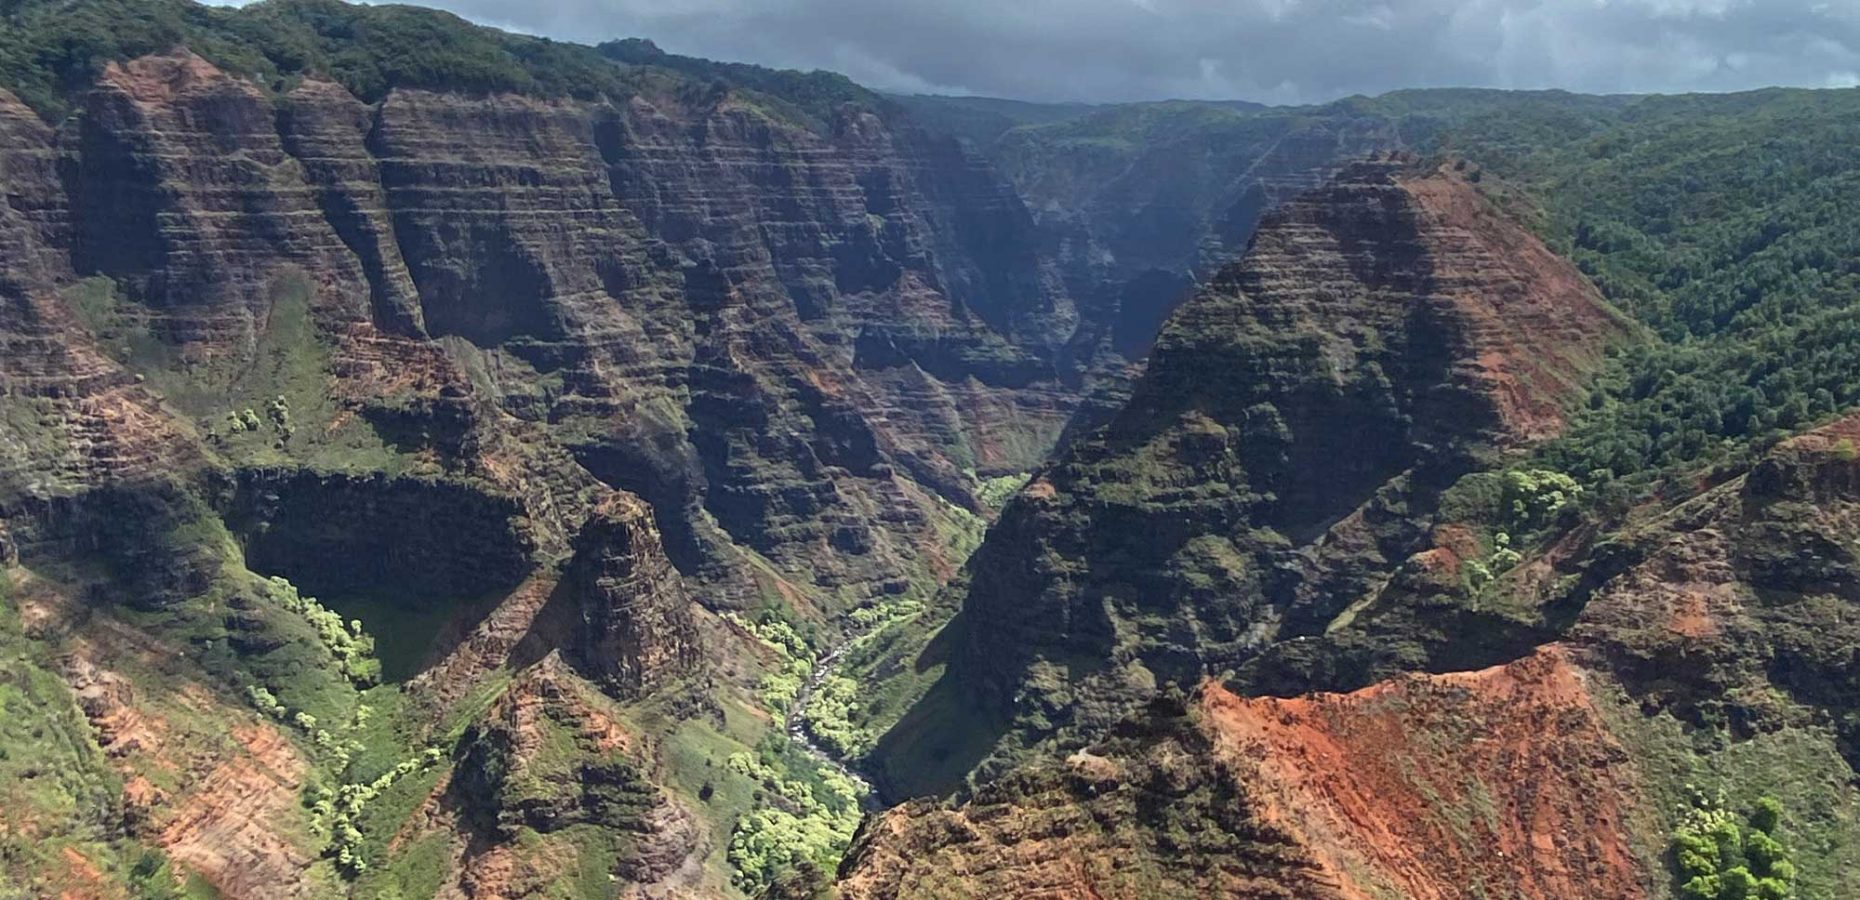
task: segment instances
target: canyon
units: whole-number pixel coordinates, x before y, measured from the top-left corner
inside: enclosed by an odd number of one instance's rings
[[[1056,106],[875,94],[843,78],[678,57],[637,38],[588,47],[498,32],[429,10],[290,0],[222,10],[180,0],[30,2],[0,16],[0,219],[0,895],[73,897],[964,896],[1103,897],[1672,896],[1673,836],[1708,787],[1726,811],[1777,801],[1800,897],[1851,894],[1860,837],[1851,656],[1860,425],[1844,392],[1765,383],[1711,434],[1654,421],[1648,448],[1707,447],[1669,470],[1617,433],[1698,364],[1662,317],[1699,299],[1646,300],[1705,256],[1645,250],[1670,220],[1625,238],[1605,195],[1559,183],[1541,121],[1565,123],[1582,166],[1669,147],[1603,139],[1681,101],[1444,91],[1275,108],[1206,103]],[[1836,92],[1746,101],[1822,128],[1850,114]],[[1771,234],[1712,257],[1827,261]],[[1846,177],[1821,151],[1787,171]],[[1800,368],[1845,378],[1832,352]],[[1810,234],[1827,216],[1774,214]]]

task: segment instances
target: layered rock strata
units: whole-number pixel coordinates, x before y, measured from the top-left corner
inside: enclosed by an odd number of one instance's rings
[[[1378,594],[1405,559],[1428,544],[1431,510],[1441,490],[1505,452],[1553,434],[1607,347],[1630,331],[1578,272],[1492,206],[1457,170],[1396,160],[1361,164],[1267,217],[1246,256],[1172,317],[1130,402],[1108,426],[1080,442],[1015,498],[973,560],[953,669],[957,681],[998,716],[1047,732],[1080,715],[1102,726],[1162,681],[1193,681],[1240,665],[1265,648],[1321,633],[1347,609]]]
[[[806,589],[853,595],[902,590],[921,573],[948,503],[974,508],[975,475],[1027,469],[1057,436],[1076,402],[1076,374],[1063,354],[1079,318],[1012,190],[958,145],[917,132],[883,104],[846,106],[821,123],[788,119],[735,92],[696,94],[648,78],[636,95],[597,102],[396,90],[372,105],[314,77],[277,96],[185,52],[110,65],[70,119],[51,128],[9,98],[5,138],[15,155],[10,277],[35,280],[13,303],[8,340],[79,331],[55,307],[75,278],[108,278],[109,310],[82,309],[107,353],[82,357],[82,340],[7,355],[21,385],[68,377],[91,393],[103,431],[171,429],[120,372],[157,365],[212,396],[262,371],[297,290],[306,298],[317,341],[326,348],[326,393],[397,450],[525,492],[506,434],[573,454],[546,466],[577,468],[649,500],[675,564],[718,605],[749,601],[767,562]],[[543,549],[561,554],[600,490],[568,484],[576,500],[529,496]],[[98,449],[114,478],[147,452],[146,468],[172,470],[185,440],[148,439],[139,451]],[[201,402],[180,402],[183,412],[213,424]]]

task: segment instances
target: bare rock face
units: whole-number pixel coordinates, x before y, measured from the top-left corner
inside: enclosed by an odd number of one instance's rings
[[[152,603],[200,585],[207,576],[199,561],[172,554],[151,553],[136,536],[142,530],[157,531],[175,520],[182,495],[172,485],[198,476],[207,460],[187,429],[162,410],[158,398],[96,344],[61,300],[59,289],[73,277],[69,254],[72,236],[53,131],[14,97],[0,90],[0,170],[5,172],[9,202],[0,207],[0,531],[10,532],[3,555],[12,560],[40,553],[98,553],[121,565],[134,594]]]
[[[957,144],[918,132],[884,106],[850,104],[821,121],[789,120],[729,91],[698,92],[650,81],[637,95],[599,102],[395,90],[371,105],[311,77],[279,97],[184,51],[111,65],[68,120],[51,129],[9,98],[0,137],[10,149],[9,278],[23,279],[1,330],[14,343],[9,380],[82,384],[104,432],[153,433],[174,425],[141,399],[120,364],[158,359],[209,392],[229,386],[278,340],[327,347],[327,393],[394,447],[526,497],[545,551],[560,552],[602,492],[586,474],[649,500],[672,561],[717,606],[748,602],[762,558],[805,587],[851,595],[898,591],[932,564],[943,503],[975,509],[975,476],[1025,470],[1056,440],[1078,400],[1077,368],[1064,351],[1081,320],[1012,188]],[[34,335],[77,333],[56,302],[76,278],[107,277],[113,304],[104,354]],[[305,290],[315,335],[283,337],[281,298]],[[136,441],[148,469],[174,470],[185,436]],[[113,477],[137,463],[128,447],[97,450]],[[349,428],[343,416],[302,427]],[[24,454],[42,467],[53,453]]]
[[[658,748],[614,745],[614,697],[687,712],[665,689],[705,674],[692,603],[731,609],[778,594],[820,614],[947,576],[948,532],[979,510],[978,477],[1026,471],[1051,447],[1077,404],[1080,365],[1067,353],[1081,318],[1012,187],[956,144],[919,133],[879,97],[801,116],[768,96],[659,70],[629,95],[593,100],[391,89],[367,102],[314,75],[285,86],[255,84],[182,50],[111,64],[51,125],[8,95],[0,104],[0,432],[0,527],[24,560],[97,559],[121,574],[99,587],[143,607],[190,615],[219,580],[280,574],[328,600],[379,593],[456,615],[434,639],[409,692],[442,713],[507,669],[526,675],[477,732],[459,773],[498,797],[481,864],[458,867],[460,887],[495,895],[526,871],[545,884],[561,867],[505,840],[518,827],[546,833],[588,824],[616,837],[617,876],[644,886],[682,869],[710,832],[655,785]],[[203,622],[232,669],[284,646],[244,607]]]
[[[568,594],[578,615],[573,632],[575,659],[618,697],[629,698],[648,693],[701,668],[703,661],[691,604],[652,527],[649,510],[634,497],[615,497],[598,508],[576,538],[576,549],[558,589]]]
[[[7,418],[5,450],[0,452],[0,510],[29,496],[43,498],[106,483],[123,483],[188,471],[202,462],[184,436],[130,374],[97,347],[59,301],[58,288],[71,279],[71,223],[59,174],[55,134],[12,95],[0,92],[0,164],[4,167],[10,202],[0,209],[0,395],[19,411]]]
[[[1583,673],[1565,648],[1552,647],[1504,667],[1444,676],[1408,676],[1351,694],[1322,694],[1291,700],[1240,698],[1210,683],[1184,707],[1159,704],[1120,726],[1108,739],[1059,763],[1031,767],[979,790],[972,800],[952,807],[921,801],[886,812],[863,830],[845,868],[841,891],[848,897],[974,896],[1444,898],[1476,895],[1641,897],[1655,895],[1666,873],[1637,855],[1634,836],[1653,823],[1632,758],[1608,730]]]
[[[196,55],[182,53],[110,65],[88,96],[82,114],[61,128],[62,170],[71,201],[71,261],[78,273],[109,275],[139,305],[150,329],[190,360],[249,355],[269,316],[267,284],[290,266],[314,273],[321,288],[316,304],[326,316],[353,319],[366,314],[361,267],[322,217],[301,165],[283,146],[273,102],[254,84],[223,73]]]
[[[1428,537],[1429,511],[1440,491],[1496,454],[1555,434],[1583,378],[1628,328],[1578,273],[1496,209],[1455,170],[1388,161],[1360,164],[1266,218],[1247,255],[1172,317],[1128,406],[1105,429],[1082,441],[1015,500],[975,557],[956,672],[997,713],[1045,731],[1078,717],[1103,725],[1162,680],[1194,680],[1242,663],[1268,645],[1321,632],[1352,603],[1374,595]]]

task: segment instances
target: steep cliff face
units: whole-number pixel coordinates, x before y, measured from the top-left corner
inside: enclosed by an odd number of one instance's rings
[[[344,401],[323,413],[343,444],[378,441],[464,472],[502,455],[486,432],[542,431],[602,481],[650,499],[677,565],[721,605],[754,598],[765,558],[782,579],[849,597],[906,589],[950,504],[974,507],[975,474],[1027,469],[1058,433],[1075,403],[1064,351],[1078,318],[1012,190],[954,143],[916,132],[880,106],[846,106],[818,124],[783,117],[743,94],[688,91],[678,78],[642,79],[636,95],[599,102],[394,90],[372,105],[314,77],[277,97],[186,52],[111,65],[71,119],[50,130],[14,102],[12,140],[44,197],[14,207],[43,294],[80,278],[108,302],[80,304],[83,319],[118,361],[182,391],[175,404],[205,422],[271,366],[269,346],[317,349],[327,384],[278,385]],[[573,503],[544,524],[558,550],[586,512]],[[283,336],[299,295],[309,326]]]
[[[1008,507],[973,561],[952,671],[994,712],[1045,732],[1077,716],[1101,724],[1160,680],[1191,680],[1241,664],[1265,647],[1321,633],[1346,609],[1378,593],[1403,560],[1424,546],[1439,492],[1504,451],[1554,434],[1584,378],[1628,328],[1574,269],[1500,214],[1454,169],[1385,162],[1359,165],[1267,218],[1247,255],[1172,317],[1130,402],[1115,420],[1044,472]]]
[[[649,513],[633,498],[615,498],[596,510],[577,537],[575,555],[567,565],[560,588],[571,597],[576,615],[570,619],[568,638],[574,655],[593,676],[609,685],[612,693],[627,699],[645,695],[699,669],[704,661],[690,602],[651,525]]]
[[[134,377],[91,342],[59,299],[58,288],[72,278],[71,245],[72,233],[53,130],[10,94],[0,93],[0,158],[4,159],[10,202],[0,209],[0,347],[0,392],[6,402],[4,455],[0,458],[0,503],[11,506],[85,487],[183,474],[204,462],[182,428],[161,413],[153,396],[136,385]],[[30,544],[33,536],[24,533],[15,539]]]
[[[100,605],[22,644],[51,655],[100,634],[156,642],[190,666],[188,681],[142,667],[132,708],[165,710],[204,696],[189,744],[207,742],[212,720],[259,715],[263,773],[228,748],[198,750],[196,770],[236,767],[177,824],[127,828],[34,805],[32,814],[91,837],[100,878],[126,878],[140,847],[167,848],[158,878],[201,876],[232,897],[261,895],[254,878],[314,896],[441,871],[465,892],[517,892],[575,872],[589,883],[727,891],[723,846],[760,776],[707,771],[762,735],[742,694],[759,676],[748,639],[701,610],[771,606],[818,622],[877,596],[926,591],[948,574],[950,533],[973,529],[981,477],[1031,468],[1076,407],[1081,363],[1068,354],[1079,316],[1012,188],[955,143],[925,135],[871,95],[820,109],[659,67],[613,64],[628,91],[595,98],[384,87],[366,100],[315,74],[258,82],[183,50],[108,63],[52,123],[0,93],[0,145],[9,197],[0,214],[0,555],[23,582],[46,576]],[[127,756],[97,768],[102,778],[164,780],[167,757]],[[54,701],[95,685],[34,657]],[[58,860],[32,857],[10,871],[52,872]]]

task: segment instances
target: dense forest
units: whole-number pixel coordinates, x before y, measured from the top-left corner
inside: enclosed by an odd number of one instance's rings
[[[1483,162],[1540,207],[1539,226],[1620,308],[1647,324],[1651,337],[1617,359],[1567,437],[1542,451],[1552,464],[1590,482],[1649,484],[1677,470],[1730,460],[1860,401],[1860,131],[1860,91],[1767,91],[1725,96],[1650,97],[1612,105],[1572,96],[1566,103],[1526,102],[1465,117],[1439,130],[1439,148]],[[1377,101],[1400,106],[1403,94]]]
[[[1159,146],[1181,145],[1214,160],[1230,145],[1302,132],[1378,125],[1392,145],[1464,158],[1478,167],[1486,187],[1581,267],[1614,304],[1646,325],[1648,335],[1614,362],[1569,436],[1541,452],[1549,463],[1591,482],[1646,487],[1679,470],[1728,460],[1860,401],[1859,252],[1860,91],[1775,89],[1722,95],[1612,96],[1465,89],[1396,92],[1302,108],[1175,102],[1095,107],[1026,105],[954,98],[909,98],[912,113],[982,148],[1036,195],[1094,189],[1066,183],[1067,173],[1089,173],[1093,182],[1130,177]],[[1202,188],[1223,184],[1217,171]]]
[[[51,120],[68,112],[71,95],[86,88],[107,63],[185,46],[225,70],[245,75],[278,90],[308,74],[332,78],[366,101],[378,100],[396,86],[480,94],[499,92],[586,99],[629,96],[651,82],[685,91],[723,84],[760,93],[759,98],[783,113],[823,113],[846,101],[876,102],[876,97],[838,74],[791,72],[668,55],[642,39],[615,40],[596,47],[516,34],[476,25],[449,13],[409,6],[363,6],[328,0],[269,0],[237,8],[214,7],[183,0],[104,0],[75,5],[51,0],[0,1],[0,82]]]

